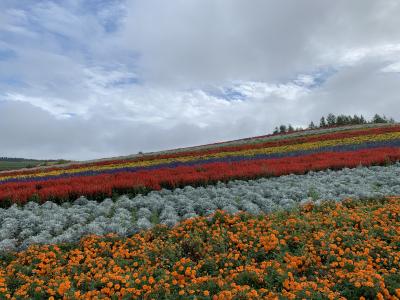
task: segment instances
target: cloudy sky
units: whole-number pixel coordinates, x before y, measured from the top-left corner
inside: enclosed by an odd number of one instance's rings
[[[376,112],[400,120],[400,0],[340,0],[336,1],[306,0],[251,0],[140,0],[75,0],[53,1],[27,0],[0,0],[0,156],[42,158],[90,159],[201,144],[270,133],[277,124],[286,123],[302,126],[329,113],[360,114],[370,118]]]

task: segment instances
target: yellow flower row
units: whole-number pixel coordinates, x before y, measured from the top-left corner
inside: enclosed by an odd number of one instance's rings
[[[6,176],[0,178],[0,182],[13,178],[34,178],[50,176],[55,176],[65,174],[73,174],[88,171],[105,171],[119,168],[140,167],[144,167],[175,162],[188,162],[198,160],[217,158],[232,157],[236,156],[249,157],[262,154],[266,154],[283,153],[295,151],[300,151],[316,149],[324,147],[362,144],[368,142],[377,142],[391,140],[400,138],[400,132],[392,132],[390,133],[367,135],[355,137],[322,141],[314,142],[310,142],[280,146],[236,151],[224,152],[209,154],[160,159],[147,161],[134,161],[126,163],[118,163],[106,165],[84,167],[80,167],[72,169],[68,169],[54,170],[40,173]]]

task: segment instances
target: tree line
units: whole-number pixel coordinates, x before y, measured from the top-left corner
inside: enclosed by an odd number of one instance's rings
[[[350,116],[352,115],[343,115],[343,114],[336,116],[332,112],[326,116],[321,117],[319,124],[315,124],[312,120],[307,128],[299,127],[294,128],[291,124],[287,125],[283,124],[275,127],[273,134],[285,133],[289,132],[293,132],[306,129],[313,129],[330,127],[335,126],[350,125],[367,124],[390,123],[395,123],[395,121],[392,117],[388,119],[385,115],[381,116],[379,114],[375,114],[370,120],[365,119],[363,115],[357,116],[359,115]]]
[[[41,160],[34,159],[30,159],[18,158],[4,157],[0,157],[0,161],[14,162],[18,162],[33,161],[39,161]]]

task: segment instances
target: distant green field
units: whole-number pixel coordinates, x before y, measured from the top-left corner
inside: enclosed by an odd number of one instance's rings
[[[37,160],[13,159],[1,158],[0,161],[0,171],[13,170],[25,168],[31,168],[40,166],[53,165],[60,164],[68,162],[69,161],[63,160]]]

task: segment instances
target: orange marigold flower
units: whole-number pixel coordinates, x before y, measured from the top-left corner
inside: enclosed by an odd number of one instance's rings
[[[377,292],[377,299],[380,300],[384,300],[384,299],[383,295],[379,292],[378,294]]]
[[[395,292],[397,297],[400,297],[400,288],[398,289],[396,289]]]

